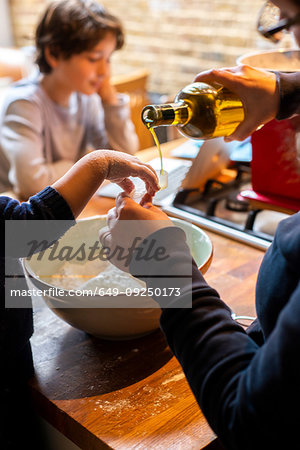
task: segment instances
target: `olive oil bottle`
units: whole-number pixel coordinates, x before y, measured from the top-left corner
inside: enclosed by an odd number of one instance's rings
[[[238,96],[222,86],[218,85],[210,85],[200,82],[195,82],[183,88],[177,95],[174,102],[169,104],[151,105],[145,106],[142,112],[142,121],[149,130],[159,126],[176,126],[180,133],[189,138],[194,139],[210,139],[230,135],[244,119],[244,110],[243,105]]]

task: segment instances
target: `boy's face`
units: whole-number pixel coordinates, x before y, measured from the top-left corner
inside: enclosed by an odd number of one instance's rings
[[[110,75],[110,58],[116,47],[116,36],[112,33],[108,32],[105,36],[93,49],[77,54],[72,55],[69,59],[64,59],[60,57],[56,60],[51,73],[63,83],[67,85],[70,90],[80,92],[87,95],[97,92],[105,78]]]

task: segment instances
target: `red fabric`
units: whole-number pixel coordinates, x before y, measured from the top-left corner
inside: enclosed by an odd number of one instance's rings
[[[299,127],[299,118],[294,118],[281,121],[273,120],[257,131],[253,134],[251,139],[252,143],[252,189],[258,193],[276,195],[293,199],[300,199],[300,133],[296,131]],[[299,149],[297,152],[297,145]]]
[[[251,190],[245,190],[240,192],[240,193],[237,197],[238,200],[242,200],[246,199],[249,200],[253,200],[264,203],[279,208],[296,212],[300,210],[300,199],[298,200],[288,198],[281,196],[276,196],[268,195],[268,196],[260,194],[255,191]]]

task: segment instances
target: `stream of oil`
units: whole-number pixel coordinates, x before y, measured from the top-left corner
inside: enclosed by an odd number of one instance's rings
[[[147,127],[151,134],[157,147],[159,153],[161,169],[160,167],[160,173],[162,176],[163,172],[163,161],[161,148],[156,134],[154,130],[155,129],[148,125],[147,126]]]

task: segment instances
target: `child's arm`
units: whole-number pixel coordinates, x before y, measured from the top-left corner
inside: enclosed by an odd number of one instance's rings
[[[135,157],[121,152],[108,150],[98,150],[88,154],[82,158],[61,178],[51,186],[59,192],[69,205],[75,217],[80,214],[85,205],[105,179],[118,183],[127,193],[131,191],[133,187],[132,183],[128,178],[129,176],[140,177],[145,183],[147,191],[151,196],[159,189],[156,173],[152,167],[143,163]]]
[[[128,193],[134,186],[127,176],[136,176],[142,178],[145,182],[148,191],[152,196],[158,188],[156,173],[152,167],[144,164],[135,157],[115,151],[98,150],[87,155],[77,162],[63,177],[34,196],[30,198],[28,202],[21,203],[8,197],[0,197],[0,238],[0,256],[20,257],[28,254],[28,243],[32,238],[32,220],[39,220],[38,228],[40,236],[44,236],[49,242],[55,240],[63,234],[68,228],[74,224],[74,217],[77,217],[104,179],[108,179],[117,183]],[[5,224],[6,222],[13,235],[12,246],[7,250],[4,237]],[[15,228],[10,227],[11,221],[23,221],[20,225],[21,232],[14,233]],[[49,224],[54,220],[59,222]]]
[[[43,117],[43,108],[37,104],[31,101],[18,99],[9,105],[1,124],[0,148],[1,160],[8,160],[10,167],[5,171],[0,169],[1,178],[9,171],[9,180],[12,185],[13,189],[20,198],[27,199],[58,179],[70,169],[76,160],[76,150],[77,145],[74,145],[74,151],[71,155],[69,150],[72,145],[71,135],[68,149],[64,147],[66,151],[65,155],[61,155],[60,159],[55,161],[54,153],[54,147],[50,150],[49,129],[53,127],[46,127],[48,131],[45,131],[45,125]],[[66,140],[66,134],[63,138],[58,134],[54,139]]]
[[[117,105],[119,101],[118,96],[118,94],[116,88],[111,84],[111,80],[110,75],[109,73],[102,82],[98,91],[98,93],[101,98],[103,104],[106,105]]]
[[[139,148],[139,142],[134,125],[132,122],[130,115],[130,100],[128,95],[122,94],[117,92],[115,87],[111,83],[109,74],[103,81],[98,92],[101,99],[104,110],[105,129],[110,148],[118,149],[129,154],[135,154]],[[93,142],[94,148],[99,148],[103,145],[97,145],[97,141],[101,136],[99,127],[100,121],[92,128],[96,131]],[[95,117],[98,115],[94,114],[90,117]]]

